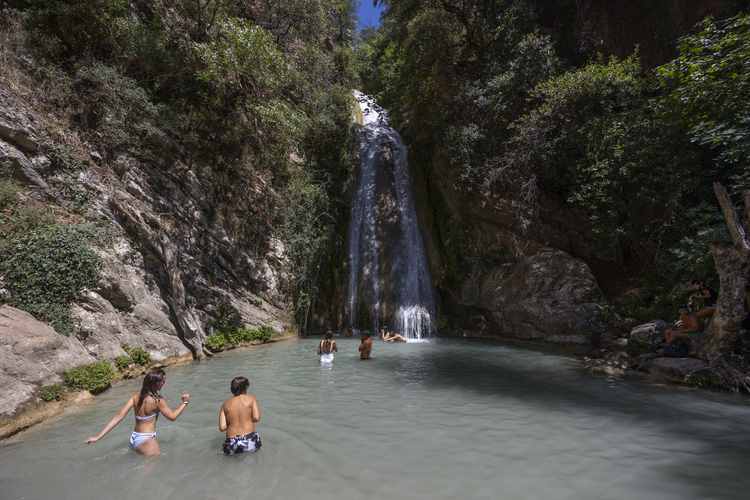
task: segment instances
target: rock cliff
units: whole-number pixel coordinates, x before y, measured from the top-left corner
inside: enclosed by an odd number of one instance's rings
[[[59,382],[62,372],[76,365],[126,354],[120,344],[145,348],[156,361],[192,353],[196,357],[205,356],[204,340],[212,331],[211,321],[222,302],[236,307],[248,327],[270,326],[280,334],[289,324],[279,289],[282,280],[283,250],[277,242],[269,242],[274,253],[251,258],[215,213],[216,200],[212,198],[210,171],[164,135],[144,136],[144,154],[138,159],[122,155],[113,158],[61,124],[61,118],[43,108],[30,95],[3,89],[0,93],[0,166],[27,188],[17,193],[21,202],[31,201],[51,212],[68,214],[69,222],[96,224],[107,229],[110,243],[95,248],[101,258],[99,286],[84,291],[73,307],[73,315],[79,324],[76,335],[63,336],[25,312],[6,306],[0,307],[0,415],[8,415],[33,398],[39,388]],[[65,210],[68,203],[49,177],[50,157],[62,145],[70,149],[82,166],[74,182],[91,192],[78,216]]]

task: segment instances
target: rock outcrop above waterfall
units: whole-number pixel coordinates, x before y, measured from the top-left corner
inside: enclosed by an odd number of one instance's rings
[[[508,263],[491,269],[488,273],[468,279],[457,294],[444,303],[452,302],[453,311],[448,312],[452,317],[458,320],[452,334],[492,336],[584,348],[598,342],[607,331],[597,299],[602,296],[591,270],[583,261],[563,252],[551,249],[544,249],[538,253],[514,263]]]

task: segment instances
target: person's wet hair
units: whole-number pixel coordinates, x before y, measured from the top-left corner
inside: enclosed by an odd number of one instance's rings
[[[231,383],[231,392],[236,396],[237,396],[246,392],[249,386],[249,382],[247,378],[240,376],[234,378]]]
[[[386,332],[388,332],[388,328],[387,326],[383,326],[382,329]]]
[[[677,306],[678,310],[683,309],[688,309],[688,308],[687,304],[680,304]]]
[[[325,335],[325,339],[332,339],[333,337],[333,332],[330,330],[328,330]]]
[[[369,338],[370,337],[370,333],[368,332],[364,332],[363,335],[365,338]]]
[[[143,385],[139,397],[137,409],[141,408],[144,398],[150,394],[154,395],[158,398],[159,396],[157,392],[163,382],[166,375],[164,370],[157,368],[149,371],[144,378]]]
[[[350,324],[346,327],[349,329],[353,329],[353,325],[351,324]]]
[[[690,284],[693,285],[704,285],[704,282],[702,281],[696,280],[692,280]]]

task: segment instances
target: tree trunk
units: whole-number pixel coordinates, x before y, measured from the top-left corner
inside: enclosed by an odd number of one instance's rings
[[[741,331],[741,323],[745,316],[744,304],[746,299],[745,288],[748,270],[750,269],[750,245],[745,230],[740,222],[726,189],[719,183],[714,183],[714,190],[724,214],[728,227],[733,239],[733,244],[725,243],[711,243],[710,245],[720,279],[720,285],[716,309],[697,345],[697,355],[712,362],[721,356],[722,340],[733,340],[738,337]],[[746,205],[746,213],[750,214],[750,192],[746,192],[742,194]]]
[[[720,285],[716,309],[698,343],[698,353],[703,359],[711,360],[720,355],[721,342],[725,339],[733,340],[738,337],[741,331],[741,323],[745,316],[745,287],[747,280],[747,274],[750,267],[750,261],[748,254],[727,243],[711,243],[711,249],[720,279]]]

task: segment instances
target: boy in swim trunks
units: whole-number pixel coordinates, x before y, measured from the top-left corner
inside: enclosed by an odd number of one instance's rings
[[[250,382],[244,377],[237,377],[232,380],[231,391],[235,396],[223,404],[220,413],[219,427],[221,431],[226,431],[226,439],[222,446],[222,453],[228,456],[232,456],[238,453],[257,451],[262,445],[261,440],[254,428],[254,423],[260,421],[260,414],[257,401],[254,396],[246,394]]]

